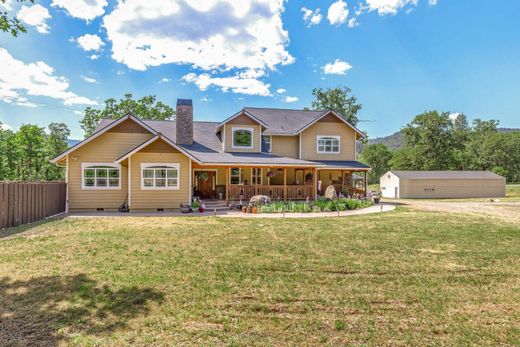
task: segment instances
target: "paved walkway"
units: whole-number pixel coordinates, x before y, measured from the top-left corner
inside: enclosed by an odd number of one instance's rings
[[[312,218],[335,217],[344,217],[352,215],[358,215],[383,212],[391,211],[395,209],[395,204],[387,203],[382,203],[363,209],[335,212],[292,213],[260,213],[256,214],[248,213],[247,214],[237,210],[229,210],[213,212],[214,211],[207,211],[203,213],[196,212],[187,214],[178,212],[130,212],[126,213],[114,212],[81,212],[69,213],[66,217],[75,218],[123,217],[169,217],[173,216],[194,217],[206,217],[215,216],[229,218]]]

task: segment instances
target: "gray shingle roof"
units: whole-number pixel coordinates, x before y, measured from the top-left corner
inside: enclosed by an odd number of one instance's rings
[[[250,113],[268,126],[265,132],[266,135],[285,134],[295,134],[302,128],[323,114],[324,111],[303,110],[281,109],[259,108],[247,107],[243,109]]]
[[[400,178],[405,179],[505,179],[505,178],[489,171],[397,171],[391,170],[391,172]]]
[[[328,161],[318,162],[278,156],[265,153],[251,153],[223,152],[220,134],[216,132],[220,123],[214,122],[193,121],[193,131],[194,141],[193,145],[179,145],[202,163],[223,163],[277,165],[325,166],[330,166],[333,168],[343,168],[347,167],[358,168],[368,168],[367,166],[355,161]],[[294,112],[305,115],[302,120],[306,122],[303,126],[313,120],[321,112],[316,111],[275,110],[273,109],[255,109],[260,111],[262,117],[269,123],[278,116],[285,114],[281,111],[288,111],[289,116],[292,114],[295,118],[299,118]],[[173,142],[176,142],[176,121],[141,120],[147,125],[163,135]],[[95,131],[97,132],[110,124],[115,120],[111,119],[102,119],[99,123]],[[292,131],[296,132],[295,127],[291,127],[286,131]]]
[[[333,168],[342,169],[346,168],[363,169],[369,169],[370,167],[362,163],[355,161],[326,161],[320,160],[322,161],[314,161],[317,163],[325,166],[328,168],[335,169]]]

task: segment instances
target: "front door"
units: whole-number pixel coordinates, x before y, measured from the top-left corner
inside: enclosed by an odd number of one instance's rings
[[[216,176],[214,171],[195,171],[196,188],[199,196],[202,199],[216,198],[216,193],[215,189],[216,183]]]

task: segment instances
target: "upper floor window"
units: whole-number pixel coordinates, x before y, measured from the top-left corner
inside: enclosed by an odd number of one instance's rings
[[[232,147],[235,148],[253,148],[253,128],[241,128],[233,127],[232,130]]]
[[[262,135],[262,152],[267,153],[271,153],[271,136],[267,135]]]
[[[82,163],[82,189],[121,189],[121,184],[120,165],[116,165],[112,163]]]
[[[317,136],[317,152],[320,153],[340,153],[340,136]]]
[[[144,190],[178,190],[180,186],[179,172],[180,166],[178,163],[142,163],[141,166],[142,175],[141,188]]]

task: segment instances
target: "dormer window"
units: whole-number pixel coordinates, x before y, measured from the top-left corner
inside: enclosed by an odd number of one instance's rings
[[[236,127],[232,127],[232,147],[235,148],[245,148],[249,149],[253,148],[253,128]]]
[[[317,153],[329,153],[336,154],[340,153],[340,136],[319,136],[318,134],[317,139]]]

